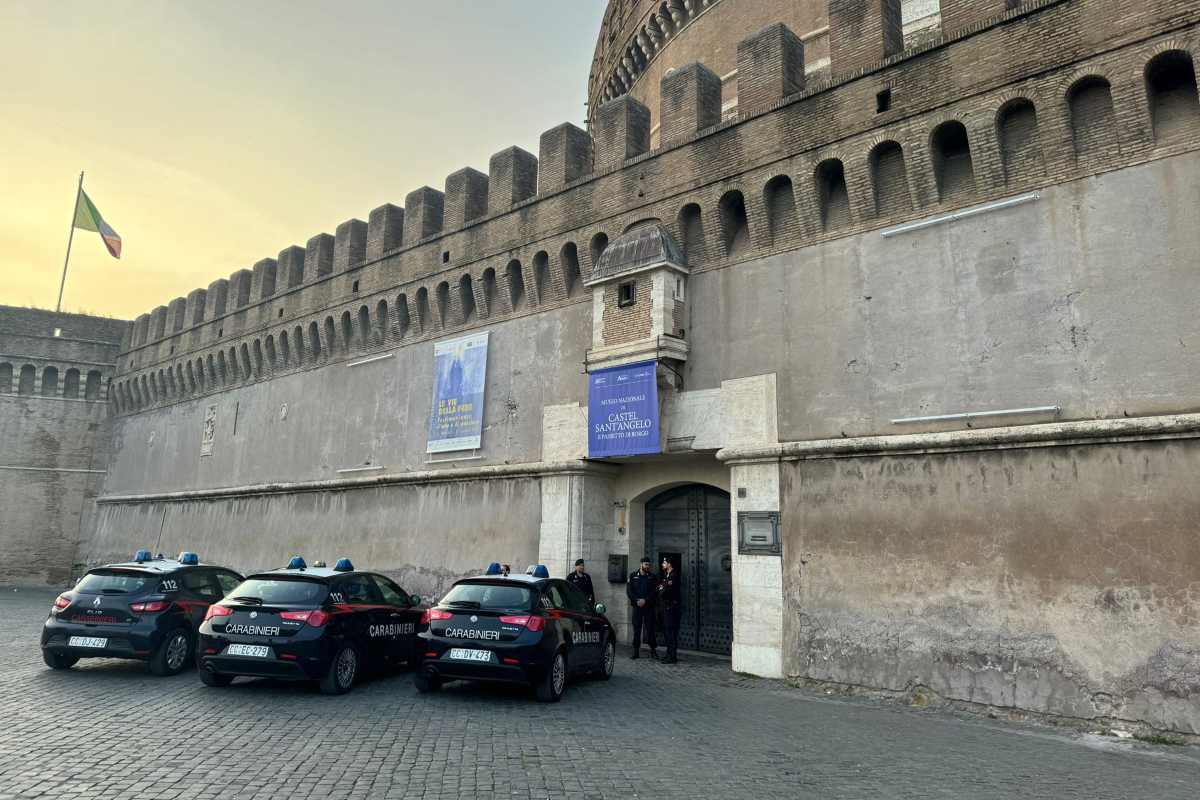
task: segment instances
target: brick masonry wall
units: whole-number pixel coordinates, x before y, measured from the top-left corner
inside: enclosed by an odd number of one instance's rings
[[[618,307],[619,282],[605,286],[603,320],[604,340],[606,346],[622,344],[647,338],[651,332],[651,281],[647,275],[636,278],[635,303],[624,307]]]

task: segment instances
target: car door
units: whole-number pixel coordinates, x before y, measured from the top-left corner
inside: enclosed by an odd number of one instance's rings
[[[384,605],[382,622],[383,628],[377,632],[385,639],[388,660],[393,664],[412,663],[415,653],[416,629],[421,616],[421,610],[412,604],[410,596],[391,580],[381,575],[371,575],[379,591]]]
[[[568,598],[568,584],[562,580],[553,580],[548,586],[546,594],[552,609],[551,615],[555,618],[563,639],[567,644],[570,652],[569,665],[573,671],[588,664],[589,653],[581,643],[583,625],[578,613],[572,610]]]
[[[377,626],[383,623],[386,616],[381,596],[376,585],[368,574],[356,573],[342,578],[331,587],[331,591],[339,593],[343,604],[350,611],[345,622],[345,634],[354,641],[365,664],[371,668],[376,668],[387,662],[387,647],[385,638],[371,635],[378,632]]]
[[[596,624],[594,609],[583,592],[568,582],[564,582],[565,599],[569,610],[578,622],[579,632],[575,642],[576,650],[584,654],[584,663],[590,666],[598,663],[601,652],[602,629]]]

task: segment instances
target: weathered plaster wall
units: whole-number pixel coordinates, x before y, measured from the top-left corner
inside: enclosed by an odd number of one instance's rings
[[[382,572],[396,579],[408,592],[439,596],[456,578],[481,571],[490,561],[501,560],[521,569],[537,560],[541,485],[536,477],[390,486],[342,491],[312,491],[164,503],[102,503],[99,507],[97,533],[81,550],[81,559],[90,564],[127,559],[137,548],[146,547],[169,554],[186,549],[197,551],[203,560],[228,566],[243,572],[279,567],[294,553],[331,563],[341,556],[349,556],[358,567]]]
[[[785,613],[785,672],[792,676],[901,691],[921,684],[948,698],[1084,718],[1110,717],[1193,733],[1200,732],[1200,494],[1200,446],[1195,439],[792,461],[782,464]]]

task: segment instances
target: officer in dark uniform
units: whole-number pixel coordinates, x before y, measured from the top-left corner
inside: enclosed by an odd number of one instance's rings
[[[643,627],[652,658],[658,659],[655,626],[655,609],[658,591],[658,579],[651,570],[651,559],[643,557],[640,563],[640,568],[629,576],[627,584],[627,596],[632,607],[633,640],[631,659],[639,658]]]
[[[575,563],[575,570],[566,577],[567,582],[571,584],[581,591],[588,598],[589,609],[595,605],[595,593],[590,575],[585,572],[585,563],[583,559],[577,559]]]
[[[658,593],[659,603],[663,613],[667,655],[662,663],[671,664],[677,663],[677,646],[679,627],[681,618],[682,588],[681,576],[670,561],[665,556],[662,561],[662,572],[659,577]]]

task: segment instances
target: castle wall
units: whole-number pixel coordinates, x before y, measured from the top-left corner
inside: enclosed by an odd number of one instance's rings
[[[1200,476],[1200,443],[1195,439],[1000,447],[975,444],[965,452],[934,452],[917,444],[910,452],[806,459],[784,463],[781,469],[784,537],[785,671],[789,676],[910,693],[924,688],[948,699],[1078,718],[1122,720],[1193,733],[1200,732],[1200,597],[1195,575],[1200,574],[1200,496],[1193,490]]]

